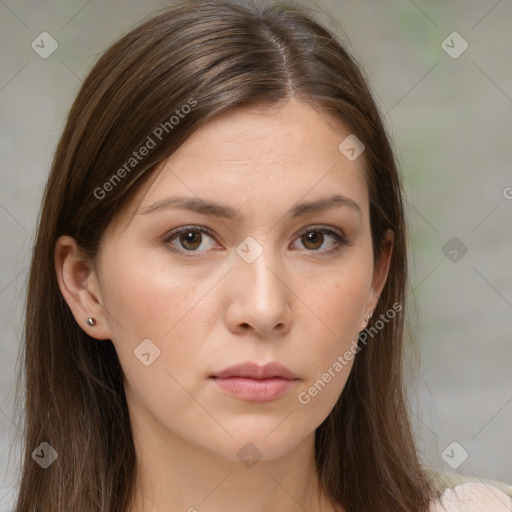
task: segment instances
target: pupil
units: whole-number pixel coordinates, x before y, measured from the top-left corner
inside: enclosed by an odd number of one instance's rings
[[[318,246],[318,242],[320,238],[319,234],[315,232],[310,232],[306,234],[306,237],[307,243],[313,243],[313,246],[314,244],[316,249]]]
[[[199,233],[193,232],[192,231],[185,234],[184,235],[185,239],[184,242],[184,246],[186,246],[192,244],[192,247],[188,247],[191,248],[197,248],[200,243],[200,235],[197,234]],[[199,238],[199,244],[197,243]]]

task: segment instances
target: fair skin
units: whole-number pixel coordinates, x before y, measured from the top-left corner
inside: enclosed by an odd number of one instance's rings
[[[392,248],[392,232],[387,232],[382,259],[373,262],[364,155],[350,162],[337,147],[350,132],[338,119],[294,99],[282,106],[243,108],[227,112],[199,128],[142,187],[104,232],[98,259],[93,263],[82,261],[74,239],[63,235],[56,246],[56,269],[60,289],[78,324],[94,338],[113,342],[121,364],[139,468],[133,511],[245,512],[298,511],[324,512],[331,510],[319,489],[314,464],[314,434],[339,398],[352,367],[353,359],[306,405],[298,400],[299,393],[307,391],[349,347],[366,325],[365,319],[376,306],[387,276]],[[252,402],[219,389],[209,376],[227,367],[251,361],[261,365],[274,360],[284,365],[299,377],[283,395],[265,402]],[[213,201],[236,211],[240,219],[231,219],[164,206],[143,214],[148,206],[171,195]],[[315,201],[336,194],[349,198],[358,206],[340,205],[294,217],[287,213],[298,203]],[[147,338],[146,353],[158,347],[160,355],[146,366],[133,352]],[[171,230],[190,225],[194,235],[181,234],[166,242],[162,241]],[[261,459],[249,467],[236,455],[240,450]],[[345,236],[349,245],[343,245],[331,234],[321,233],[327,227]],[[242,255],[259,248],[262,254],[249,263]],[[88,316],[97,319],[94,328],[86,324]],[[250,235],[257,245],[241,243]],[[208,234],[196,231],[199,226],[209,230]]]

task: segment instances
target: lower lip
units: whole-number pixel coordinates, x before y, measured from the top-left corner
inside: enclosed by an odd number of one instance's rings
[[[295,381],[277,377],[264,379],[257,379],[238,377],[231,377],[229,378],[211,378],[212,382],[221,389],[228,393],[236,396],[246,401],[253,402],[266,402],[276,399],[284,394],[293,387]]]

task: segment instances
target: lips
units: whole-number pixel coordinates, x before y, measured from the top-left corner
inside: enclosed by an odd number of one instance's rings
[[[289,391],[299,379],[295,374],[281,364],[275,362],[260,366],[254,363],[248,363],[232,366],[210,376],[210,380],[218,390],[243,401],[260,403],[275,400]]]
[[[279,363],[271,362],[264,366],[260,366],[254,363],[245,363],[229,367],[211,376],[213,378],[219,378],[223,379],[235,377],[255,379],[262,379],[279,378],[289,380],[297,380],[298,376]]]

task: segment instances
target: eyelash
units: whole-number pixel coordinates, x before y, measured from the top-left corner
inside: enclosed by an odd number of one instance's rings
[[[311,232],[327,234],[332,236],[337,242],[336,246],[331,249],[325,251],[315,250],[310,250],[306,252],[318,253],[324,256],[335,254],[342,250],[344,246],[348,246],[350,245],[347,239],[336,231],[325,227],[310,227],[298,234],[297,239]],[[176,248],[169,244],[174,238],[178,237],[181,233],[191,231],[206,234],[211,237],[215,238],[213,235],[208,229],[197,226],[187,226],[173,230],[164,237],[163,241],[171,252],[177,253],[186,257],[197,257],[193,254],[207,251],[199,251],[181,250]]]

